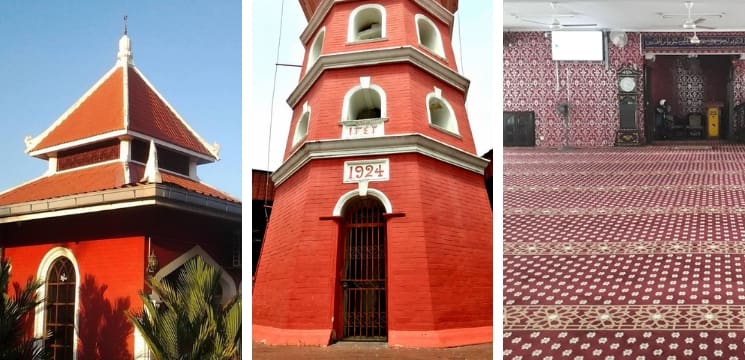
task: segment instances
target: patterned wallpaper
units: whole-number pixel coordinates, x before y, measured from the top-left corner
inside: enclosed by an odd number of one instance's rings
[[[536,147],[559,147],[568,142],[569,146],[584,147],[613,146],[619,123],[616,71],[624,65],[636,66],[639,71],[643,69],[644,58],[640,52],[640,34],[629,32],[627,45],[620,49],[613,45],[609,45],[609,64],[582,62],[555,62],[551,60],[551,45],[550,36],[544,36],[544,32],[505,32],[504,61],[504,111],[534,111],[536,116]],[[560,101],[567,101],[570,106],[567,128],[562,117],[555,108]],[[638,114],[638,128],[643,129],[643,112],[640,106]],[[641,95],[637,102],[642,103]]]
[[[711,103],[725,103],[727,94],[727,80],[729,75],[731,56],[727,55],[719,55],[692,57],[676,55],[677,56],[656,56],[655,60],[647,62],[649,69],[649,89],[648,98],[653,104],[657,104],[660,99],[666,99],[672,107],[674,116],[682,118],[693,112],[706,113],[706,107]]]

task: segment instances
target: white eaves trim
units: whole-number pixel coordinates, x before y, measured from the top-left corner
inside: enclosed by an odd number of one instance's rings
[[[410,63],[437,78],[447,83],[467,95],[470,82],[469,80],[415,47],[409,46],[330,54],[320,56],[299,83],[288,98],[287,103],[294,108],[302,98],[310,89],[324,71],[331,69],[355,67],[363,66],[406,62]]]
[[[320,27],[322,23],[334,5],[338,3],[351,1],[349,0],[322,0],[302,33],[300,37],[301,42],[306,46],[312,37]],[[451,35],[452,35],[454,20],[454,14],[449,11],[435,0],[414,0],[414,2],[436,18],[448,25]]]
[[[141,206],[160,205],[219,218],[236,219],[241,219],[241,204],[196,193],[177,187],[164,184],[146,184],[137,186],[113,189],[67,196],[43,200],[0,206],[0,224],[71,215],[90,213]]]
[[[478,156],[420,134],[404,134],[369,138],[338,140],[322,140],[305,143],[297,150],[272,174],[273,183],[278,186],[312,160],[333,158],[413,153],[417,153],[479,174],[483,173],[489,161]]]

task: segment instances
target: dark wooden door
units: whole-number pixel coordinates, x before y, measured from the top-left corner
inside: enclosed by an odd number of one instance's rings
[[[503,146],[535,146],[535,120],[533,112],[503,112]]]

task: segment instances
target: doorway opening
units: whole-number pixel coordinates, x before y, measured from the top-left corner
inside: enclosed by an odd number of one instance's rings
[[[732,100],[733,72],[732,63],[733,55],[656,55],[653,60],[647,60],[645,65],[646,89],[645,134],[648,142],[721,140],[731,138],[733,131],[729,117],[729,111]]]
[[[346,204],[342,214],[344,219],[341,233],[340,253],[342,257],[340,285],[341,289],[341,330],[341,340],[354,341],[387,341],[386,252],[386,241],[385,206],[374,197],[355,197]]]

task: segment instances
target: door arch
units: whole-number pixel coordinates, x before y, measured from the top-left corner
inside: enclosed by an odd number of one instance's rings
[[[361,341],[386,341],[387,337],[386,252],[386,227],[384,215],[386,211],[385,205],[375,197],[368,196],[350,198],[343,208],[343,222],[340,236],[341,258],[341,275],[340,280],[341,294],[341,339]]]

